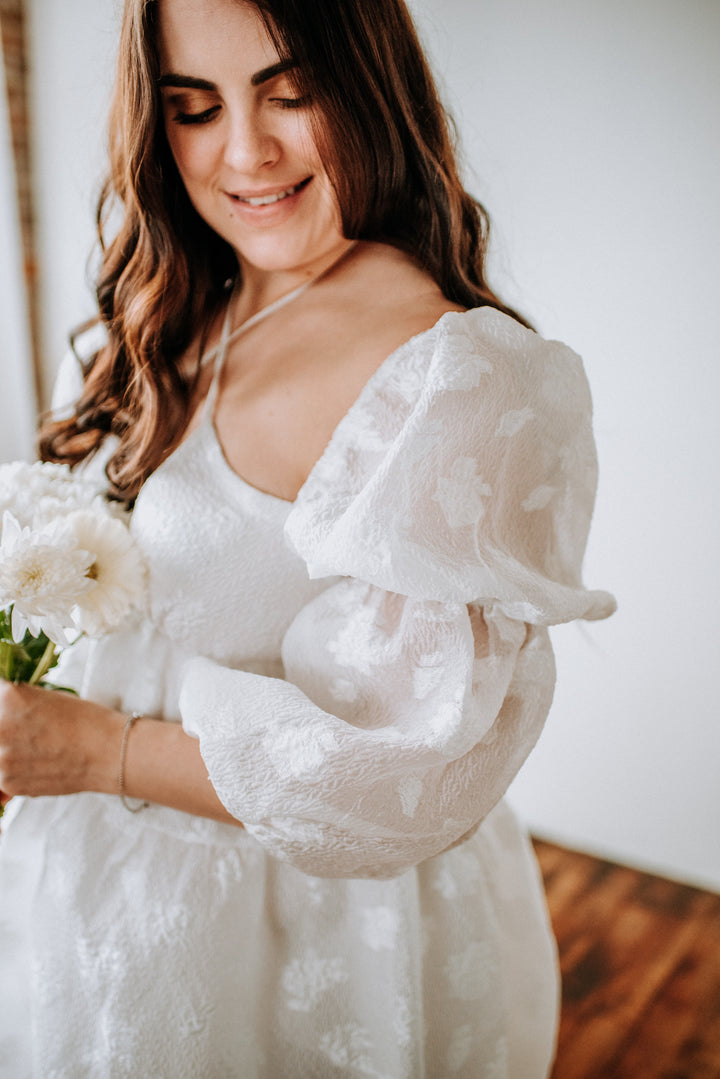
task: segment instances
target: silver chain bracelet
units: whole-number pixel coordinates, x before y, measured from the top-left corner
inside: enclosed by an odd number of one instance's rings
[[[124,728],[120,751],[120,755],[118,775],[118,786],[120,799],[124,807],[131,813],[136,813],[145,808],[148,808],[150,803],[146,801],[141,801],[134,805],[129,802],[126,793],[126,784],[125,771],[127,748],[130,734],[133,727],[139,719],[144,718],[143,714],[134,712],[128,716]]]

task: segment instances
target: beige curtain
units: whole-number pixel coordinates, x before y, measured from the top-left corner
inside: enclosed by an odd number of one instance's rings
[[[33,457],[36,416],[36,403],[34,394],[27,297],[24,275],[14,170],[3,59],[0,49],[0,462]]]

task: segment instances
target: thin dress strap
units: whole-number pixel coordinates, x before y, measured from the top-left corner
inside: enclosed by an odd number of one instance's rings
[[[229,344],[262,320],[301,295],[314,283],[315,279],[311,279],[261,309],[234,330],[230,330],[231,320],[232,294],[228,301],[218,344],[204,353],[200,361],[201,368],[210,362],[214,362],[213,376],[205,399],[203,420],[211,421],[220,378]]]

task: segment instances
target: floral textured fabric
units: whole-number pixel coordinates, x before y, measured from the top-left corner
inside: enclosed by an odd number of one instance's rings
[[[112,797],[88,794],[58,799],[13,800],[0,843],[0,933],[4,980],[18,989],[0,1013],[0,1075],[3,1079],[109,1077],[288,1079],[543,1079],[550,1066],[557,1014],[557,965],[532,852],[501,796],[538,737],[551,700],[555,672],[546,627],[555,622],[610,614],[612,597],[583,589],[579,572],[594,497],[595,471],[588,392],[579,359],[562,345],[544,342],[494,310],[482,309],[445,317],[388,357],[344,419],[293,505],[253,489],[230,470],[214,432],[211,398],[202,423],[148,481],[137,499],[132,529],[149,565],[148,617],[137,627],[69,655],[59,677],[95,700],[181,722],[198,741],[214,787],[244,831],[155,806],[133,817]]]

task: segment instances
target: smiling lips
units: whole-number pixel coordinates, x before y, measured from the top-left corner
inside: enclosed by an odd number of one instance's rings
[[[281,191],[259,196],[244,196],[233,194],[231,196],[234,200],[253,207],[261,207],[275,204],[284,199],[299,192],[309,183],[312,177],[309,177],[295,185],[287,188]]]

